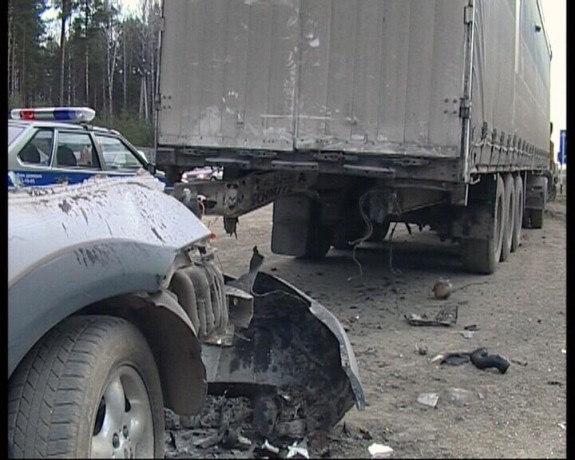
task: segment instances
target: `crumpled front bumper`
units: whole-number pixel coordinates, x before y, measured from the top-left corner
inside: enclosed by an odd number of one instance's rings
[[[360,411],[366,404],[354,353],[346,333],[337,318],[322,305],[282,279],[258,271],[251,292],[254,298],[253,316],[248,327],[235,333],[231,346],[203,343],[202,357],[206,366],[210,393],[249,396],[255,399],[254,423],[263,435],[276,434],[302,435],[315,430],[325,430],[336,424],[354,404]],[[291,433],[285,433],[287,425],[292,426]],[[286,426],[286,418],[290,419]]]

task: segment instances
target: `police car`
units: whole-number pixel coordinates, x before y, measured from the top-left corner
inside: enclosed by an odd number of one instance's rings
[[[95,117],[95,111],[89,107],[14,109],[9,113],[8,130],[8,171],[12,172],[8,179],[8,186],[16,185],[10,177],[16,177],[20,185],[40,186],[61,183],[75,184],[95,175],[120,176],[133,175],[142,168],[162,179],[151,163],[117,131],[93,126],[89,124]]]

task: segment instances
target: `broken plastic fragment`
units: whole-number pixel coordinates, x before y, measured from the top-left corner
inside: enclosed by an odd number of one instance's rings
[[[439,397],[437,393],[422,393],[418,396],[417,401],[421,404],[426,405],[430,407],[435,408],[437,404]]]
[[[309,455],[306,441],[304,440],[299,445],[296,441],[290,446],[288,446],[288,452],[286,458],[302,458],[309,459]]]
[[[262,449],[264,449],[276,454],[279,454],[280,450],[280,449],[270,444],[267,439],[266,439],[262,446]]]
[[[368,448],[369,453],[371,454],[372,458],[387,458],[391,457],[393,453],[393,449],[391,447],[384,445],[376,443],[372,443]]]
[[[469,339],[473,338],[473,337],[475,333],[474,331],[466,330],[462,331],[460,331],[460,333],[465,339]]]

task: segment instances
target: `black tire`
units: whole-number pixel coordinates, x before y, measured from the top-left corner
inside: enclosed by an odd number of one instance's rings
[[[522,178],[519,173],[514,179],[515,186],[516,208],[513,237],[512,236],[511,252],[515,252],[521,244],[521,234],[523,221],[524,209],[524,197],[523,182]]]
[[[467,270],[474,273],[485,274],[490,274],[494,273],[501,256],[504,225],[502,225],[503,217],[506,213],[504,195],[504,183],[502,178],[498,175],[493,205],[493,213],[494,217],[493,222],[492,237],[485,239],[463,238],[460,243],[461,258],[464,265]],[[486,208],[481,208],[481,212],[487,212],[492,213]]]
[[[328,252],[331,247],[331,242],[333,238],[332,233],[329,228],[321,223],[321,203],[317,202],[312,202],[308,224],[308,233],[304,255],[298,257],[298,259],[309,259],[314,260],[323,258]]]
[[[465,267],[469,272],[481,274],[491,274],[495,271],[497,264],[495,246],[495,241],[492,239],[463,239],[460,244],[461,257]]]
[[[105,316],[79,316],[69,318],[48,332],[19,365],[9,382],[8,397],[8,436],[15,458],[89,458],[104,439],[105,446],[117,454],[129,453],[132,448],[135,458],[146,457],[164,458],[164,424],[162,391],[159,376],[154,358],[145,339],[134,325],[123,319]],[[116,424],[124,426],[117,434]]]
[[[505,174],[504,181],[504,197],[506,213],[504,214],[503,225],[502,249],[501,252],[500,261],[506,261],[511,253],[511,250],[513,235],[515,228],[515,217],[517,212],[516,208],[517,204],[516,205],[515,183],[512,174]]]
[[[380,242],[384,240],[388,233],[391,223],[390,219],[384,219],[384,222],[381,224],[373,223],[374,230],[373,228],[373,235],[366,241],[373,242]]]
[[[169,185],[173,185],[176,183],[181,181],[183,171],[178,167],[176,166],[169,166],[165,168],[165,177],[166,181]]]
[[[325,257],[331,246],[329,233],[325,227],[321,226],[317,226],[312,229],[307,240],[305,254],[298,258],[305,259],[317,260]]]
[[[543,226],[543,210],[539,209],[532,209],[530,213],[530,227],[536,229],[541,229]]]
[[[349,243],[357,238],[355,236],[344,230],[340,230],[336,230],[332,239],[331,244],[334,248],[343,251],[350,250],[354,247]]]

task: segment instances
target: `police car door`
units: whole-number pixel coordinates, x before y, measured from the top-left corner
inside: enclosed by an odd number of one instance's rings
[[[52,158],[54,131],[51,129],[38,129],[33,135],[26,145],[18,153],[11,167],[22,184],[35,186],[42,185],[48,185],[53,183],[52,172],[50,166]]]
[[[55,175],[55,182],[67,182],[71,184],[82,182],[86,179],[102,172],[102,167],[94,145],[93,141],[89,132],[73,131],[67,131],[63,129],[59,129],[57,133],[57,140],[55,153],[52,160],[52,170]]]
[[[105,174],[112,175],[118,175],[122,176],[135,174],[135,172],[142,168],[146,169],[146,164],[119,138],[98,133],[95,137],[101,152]]]

